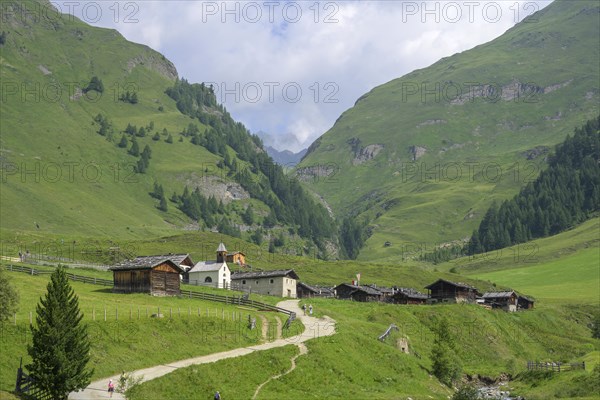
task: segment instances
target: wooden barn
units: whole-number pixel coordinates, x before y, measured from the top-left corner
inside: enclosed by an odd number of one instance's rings
[[[517,302],[517,309],[519,310],[532,309],[534,306],[534,300],[525,296],[521,295],[518,295]]]
[[[316,286],[307,284],[302,282],[298,282],[296,290],[297,296],[299,298],[327,297],[334,297],[333,289],[326,287]]]
[[[170,295],[180,295],[180,275],[184,272],[181,266],[169,259],[169,256],[152,256],[150,257],[139,257],[135,259],[110,268],[113,272],[114,286],[113,291],[117,293],[148,293],[161,296]]]
[[[336,297],[339,299],[350,299],[352,294],[355,290],[359,289],[359,286],[351,284],[346,283],[342,283],[333,289]]]
[[[383,293],[377,289],[375,289],[369,286],[361,286],[350,294],[350,298],[354,301],[363,302],[375,302],[382,301],[384,297]]]
[[[502,309],[506,311],[512,312],[517,311],[517,303],[518,295],[513,291],[504,291],[500,292],[487,292],[483,294],[484,303],[496,309]]]
[[[430,296],[430,302],[460,303],[464,302],[475,303],[478,291],[475,287],[462,283],[456,283],[442,279],[438,279],[437,281],[425,287],[425,288],[429,290]]]
[[[428,297],[428,295],[419,292],[413,289],[407,288],[398,288],[395,292],[390,298],[390,302],[396,304],[410,304],[415,305],[422,304],[426,304]]]

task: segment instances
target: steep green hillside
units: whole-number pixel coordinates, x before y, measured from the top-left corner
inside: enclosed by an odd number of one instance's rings
[[[3,3],[3,20],[0,60],[2,82],[0,139],[2,228],[7,231],[36,231],[40,233],[112,238],[155,236],[170,231],[206,229],[246,236],[265,226],[283,232],[298,232],[304,242],[323,243],[330,240],[335,244],[335,229],[324,208],[314,206],[310,197],[294,182],[270,179],[283,176],[264,151],[260,139],[251,136],[242,124],[235,122],[216,100],[212,89],[178,80],[176,68],[162,55],[145,46],[127,42],[117,31],[92,27],[69,15],[58,14],[46,0]],[[134,141],[141,154],[146,147],[152,152],[144,166],[139,166],[143,155],[133,154]],[[196,97],[187,102],[180,100],[186,89]],[[197,215],[200,208],[210,211],[211,217]],[[214,197],[208,208],[200,203],[200,195],[207,201]],[[164,195],[152,197],[157,185]],[[292,198],[302,201],[303,206],[293,203]],[[251,204],[253,212],[244,215]]]
[[[549,147],[561,141],[575,127],[597,116],[599,96],[599,6],[597,2],[558,0],[493,41],[468,51],[445,58],[427,68],[416,71],[374,89],[360,98],[354,107],[342,114],[333,127],[312,145],[308,153],[295,172],[331,206],[339,218],[349,215],[361,222],[368,221],[372,234],[359,255],[361,259],[383,258],[402,255],[405,244],[433,247],[437,244],[466,238],[474,229],[493,200],[503,200],[513,196],[524,184],[534,179],[543,167]]]
[[[592,304],[597,306],[600,298],[600,271],[598,267],[600,263],[600,219],[594,218],[573,229],[554,236],[482,254],[461,258],[435,266],[443,271],[452,271],[461,275],[490,281],[502,286],[507,286],[532,296],[554,302],[571,302]]]

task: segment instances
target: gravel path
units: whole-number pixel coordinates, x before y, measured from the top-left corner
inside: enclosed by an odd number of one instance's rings
[[[261,344],[207,355],[156,366],[139,370],[133,372],[134,377],[142,377],[141,383],[161,377],[177,369],[193,365],[210,363],[230,358],[239,357],[255,352],[294,344],[299,346],[302,352],[301,344],[311,339],[328,336],[335,334],[335,321],[329,317],[317,318],[303,315],[303,311],[298,306],[299,300],[286,300],[276,304],[279,307],[296,312],[296,317],[305,325],[305,330],[298,335]],[[87,400],[110,399],[107,389],[109,378],[118,383],[120,373],[91,383],[87,388],[79,392],[72,392],[68,398],[72,400]],[[122,394],[115,392],[111,399],[124,400],[125,398]],[[260,389],[267,381],[257,389],[257,394]]]

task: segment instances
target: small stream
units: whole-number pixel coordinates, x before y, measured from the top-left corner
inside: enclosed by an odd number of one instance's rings
[[[523,397],[519,396],[512,397],[509,391],[505,389],[505,384],[501,383],[500,384],[486,385],[478,388],[479,393],[482,399],[489,400],[525,400]]]

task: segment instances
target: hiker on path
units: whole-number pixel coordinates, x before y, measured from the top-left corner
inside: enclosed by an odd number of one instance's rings
[[[217,391],[214,396],[214,400],[221,400],[221,397],[219,391]]]
[[[310,305],[309,306],[309,314],[312,315],[313,313],[313,308],[312,304]]]
[[[112,380],[113,379],[110,379],[108,385],[108,391],[110,394],[110,398],[112,398],[114,391],[114,384]]]
[[[307,315],[306,312],[307,307],[306,304],[303,304],[302,308],[304,312],[305,317]]]

